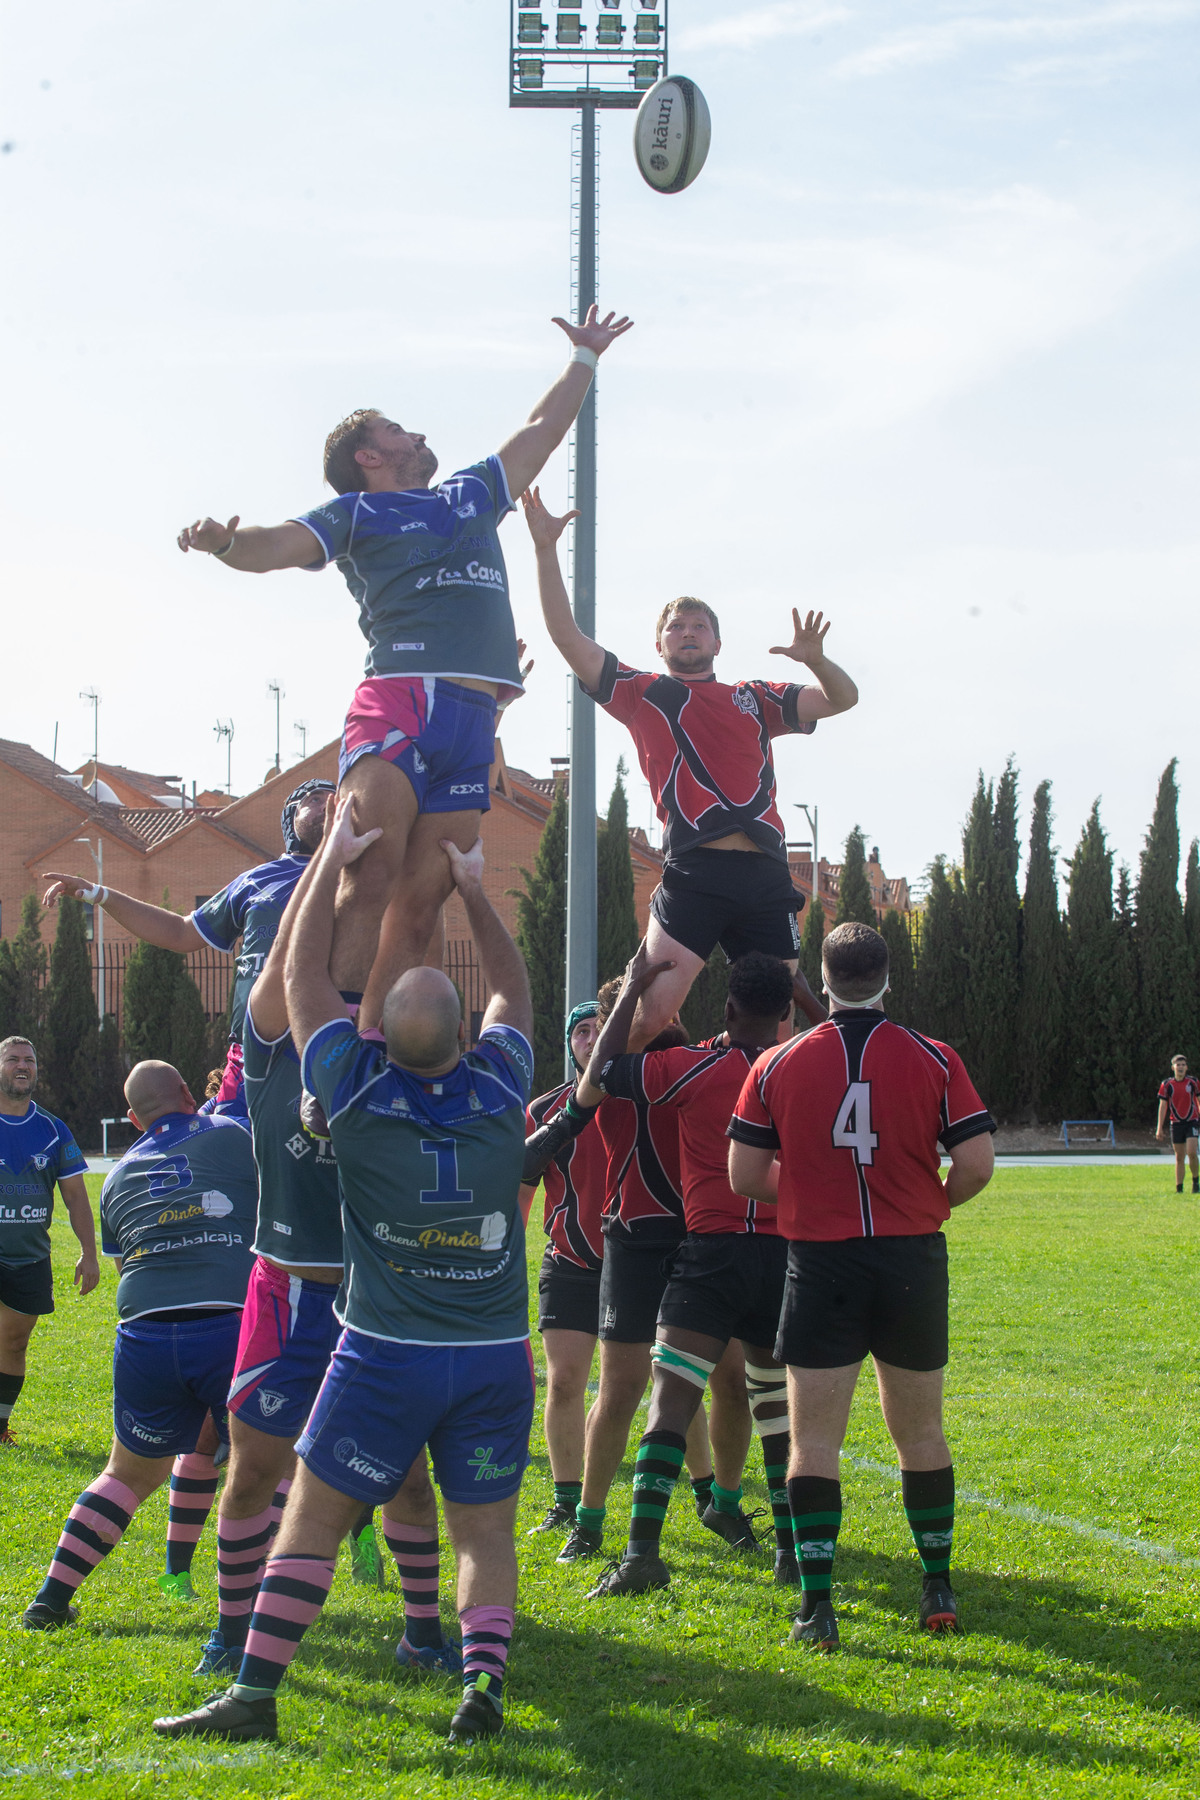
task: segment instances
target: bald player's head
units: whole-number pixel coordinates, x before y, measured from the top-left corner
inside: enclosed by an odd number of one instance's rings
[[[162,1115],[172,1112],[195,1113],[196,1104],[182,1076],[174,1066],[162,1061],[146,1060],[134,1066],[124,1085],[124,1092],[131,1115],[142,1130],[146,1130]]]
[[[440,971],[425,966],[409,970],[393,985],[384,1002],[382,1027],[390,1060],[415,1072],[445,1073],[457,1061],[463,1030],[461,1003],[455,985]]]

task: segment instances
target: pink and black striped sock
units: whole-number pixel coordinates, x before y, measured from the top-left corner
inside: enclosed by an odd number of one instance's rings
[[[237,1519],[218,1514],[217,1537],[218,1588],[219,1611],[218,1628],[226,1647],[244,1646],[274,1530],[273,1509],[269,1507],[248,1518]]]
[[[139,1502],[138,1498],[125,1484],[103,1472],[74,1504],[65,1523],[47,1575],[35,1599],[59,1612],[65,1610],[72,1596],[82,1582],[121,1539]]]
[[[395,1560],[399,1575],[405,1610],[404,1639],[410,1648],[440,1647],[444,1641],[438,1608],[439,1548],[437,1536],[425,1528],[400,1523],[384,1516],[382,1521],[385,1541]]]
[[[500,1708],[508,1653],[514,1625],[514,1613],[512,1608],[489,1605],[480,1605],[462,1609],[459,1615],[462,1629],[463,1677],[465,1687],[472,1687],[480,1677],[487,1677],[485,1693]]]
[[[238,1699],[252,1699],[276,1691],[309,1625],[318,1617],[330,1590],[335,1572],[335,1559],[311,1555],[295,1554],[270,1557],[254,1608],[239,1675],[231,1690]]]
[[[278,1529],[292,1482],[291,1478],[282,1478],[278,1484],[269,1508],[273,1535]]]
[[[176,1457],[170,1480],[166,1554],[166,1567],[169,1574],[190,1572],[196,1547],[214,1503],[218,1481],[218,1475],[211,1455],[194,1452]]]

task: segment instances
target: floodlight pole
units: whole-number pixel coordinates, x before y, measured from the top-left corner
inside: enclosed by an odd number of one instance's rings
[[[597,978],[597,865],[595,703],[572,683],[568,833],[565,1010],[595,997]],[[574,427],[574,489],[571,503],[581,514],[573,525],[572,596],[575,624],[589,639],[595,637],[596,587],[596,381],[594,377]],[[586,100],[580,106],[579,228],[576,323],[583,323],[596,297],[597,254],[596,105]]]

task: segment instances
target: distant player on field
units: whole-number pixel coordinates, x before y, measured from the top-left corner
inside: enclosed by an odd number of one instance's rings
[[[292,1035],[304,1043],[302,1075],[328,1116],[342,1186],[346,1275],[338,1309],[345,1328],[297,1448],[300,1466],[254,1608],[239,1676],[230,1689],[188,1715],[154,1722],[162,1736],[275,1737],[275,1694],[307,1627],[318,1617],[330,1590],[338,1541],[364,1502],[387,1504],[428,1442],[458,1563],[464,1693],[451,1725],[451,1736],[466,1742],[498,1732],[517,1581],[513,1531],[533,1409],[525,1246],[519,1199],[532,1054],[532,1013],[525,963],[483,892],[481,845],[464,857],[449,840],[445,846],[491,994],[477,1049],[464,1054],[460,997],[441,971],[414,967],[389,992],[384,1011],[385,1048],[359,1038],[328,972],[336,890],[341,870],[368,846],[374,834],[355,835],[349,795],[343,797],[292,931],[285,971]]]
[[[779,1232],[789,1240],[788,1275],[775,1357],[788,1365],[791,1452],[788,1486],[803,1592],[792,1641],[827,1651],[838,1647],[838,1628],[830,1597],[831,1574],[842,1510],[839,1457],[861,1364],[869,1353],[874,1361],[884,1419],[899,1455],[903,1503],[924,1573],[919,1619],[932,1632],[957,1629],[957,1605],[950,1579],[955,1477],[942,1423],[943,1370],[948,1358],[948,1268],[943,1225],[951,1210],[980,1192],[992,1175],[994,1124],[953,1049],[888,1021],[880,1006],[888,985],[888,951],[883,936],[861,923],[838,926],[823,942],[823,975],[832,1010],[827,1023],[756,1060],[730,1123],[729,1180],[735,1191],[758,1201],[777,1200]],[[939,1179],[939,1143],[952,1159],[946,1184]]]
[[[84,1180],[87,1165],[65,1124],[33,1102],[39,1072],[34,1046],[25,1038],[11,1035],[0,1042],[0,1448],[16,1444],[9,1421],[25,1380],[27,1347],[39,1317],[54,1312],[50,1227],[56,1184],[81,1250],[73,1278],[83,1296],[97,1288],[99,1273],[93,1218]]]
[[[571,427],[588,390],[598,357],[632,322],[591,308],[583,326],[555,320],[574,346],[567,367],[500,451],[429,487],[439,464],[423,433],[408,430],[373,409],[359,409],[337,425],[325,444],[324,473],[337,498],[279,526],[239,528],[239,519],[197,521],[179,533],[179,547],[212,553],[234,569],[256,572],[337,564],[352,592],[369,645],[366,672],[346,719],[340,767],[341,791],[355,795],[359,830],[383,829],[378,844],[347,872],[339,898],[331,970],[340,991],[364,991],[360,1026],[378,1028],[385,994],[402,972],[423,962],[439,909],[453,886],[438,842],[447,836],[465,851],[473,844],[487,799],[497,708],[523,689],[498,526]]]
[[[113,1363],[113,1442],[108,1464],[72,1506],[44,1583],[22,1617],[26,1629],[50,1630],[75,1622],[72,1598],[82,1582],[120,1541],[136,1508],[167,1480],[177,1455],[194,1451],[210,1412],[222,1441],[227,1441],[225,1406],[251,1263],[257,1182],[250,1136],[233,1120],[201,1117],[181,1074],[169,1064],[148,1060],[135,1066],[124,1087],[131,1116],[142,1134],[114,1167],[103,1186],[100,1211],[105,1254],[116,1258],[118,1325]]]
[[[730,685],[717,681],[712,668],[721,643],[716,615],[704,602],[685,596],[664,606],[656,625],[656,646],[666,672],[643,672],[628,666],[577,629],[558,563],[557,541],[571,517],[551,517],[536,490],[523,496],[525,515],[536,549],[541,602],[548,631],[587,694],[630,730],[664,830],[663,880],[651,901],[646,950],[651,961],[675,964],[644,995],[629,1043],[642,1050],[680,1006],[718,941],[731,961],[753,949],[780,957],[795,968],[800,941],[796,915],[804,903],[789,876],[783,824],[776,806],[771,740],[780,734],[813,732],[816,721],[853,708],[858,696],[854,682],[824,654],[828,626],[819,614],[793,612],[794,641],[771,650],[808,666],[814,685],[749,680]]]
[[[1200,1080],[1188,1074],[1188,1062],[1186,1056],[1179,1054],[1172,1058],[1172,1076],[1162,1082],[1158,1091],[1159,1102],[1156,1135],[1159,1141],[1165,1141],[1168,1119],[1175,1160],[1177,1193],[1183,1193],[1185,1161],[1190,1165],[1192,1193],[1200,1193],[1200,1159],[1198,1155],[1198,1134],[1200,1130]]]

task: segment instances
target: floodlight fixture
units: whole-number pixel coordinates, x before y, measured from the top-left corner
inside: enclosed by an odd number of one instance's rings
[[[624,34],[623,22],[620,15],[601,14],[597,21],[596,34],[596,41],[599,46],[619,46],[623,40]]]
[[[556,44],[565,46],[581,45],[583,29],[580,19],[573,13],[559,14],[556,23]]]
[[[540,58],[519,58],[517,64],[518,84],[521,91],[540,90],[543,85],[544,64]]]
[[[634,35],[635,45],[657,46],[661,39],[661,27],[658,13],[637,13],[635,20]]]
[[[523,11],[518,14],[517,42],[522,45],[541,45],[545,32],[545,26],[540,12]]]
[[[577,109],[590,103],[598,108],[636,108],[643,94],[668,74],[667,40],[668,0],[652,12],[635,8],[632,20],[621,12],[622,0],[555,0],[553,33],[546,12],[530,8],[529,0],[510,0],[510,105]],[[543,53],[536,61],[523,52],[536,45]],[[630,55],[630,39],[637,54]]]

